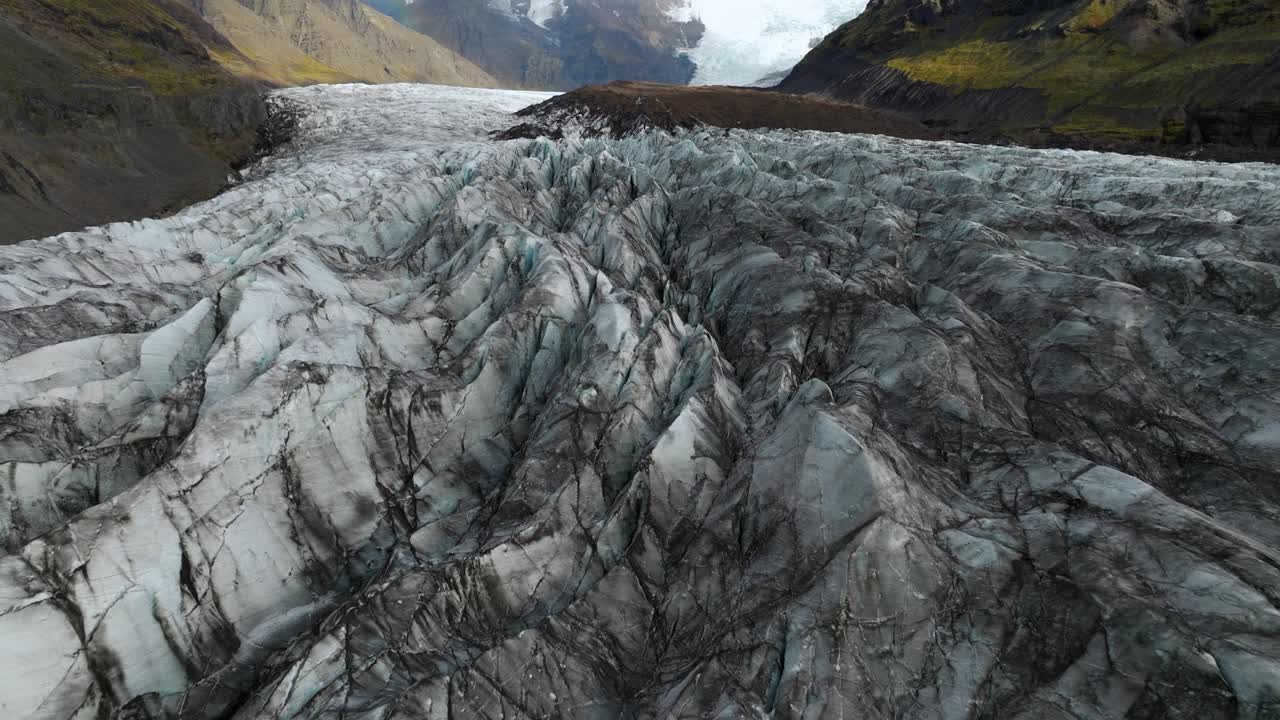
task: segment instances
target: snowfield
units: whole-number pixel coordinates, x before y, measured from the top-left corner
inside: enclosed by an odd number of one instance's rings
[[[226,194],[165,219],[117,224],[0,249],[0,717],[11,718],[1023,718],[1274,719],[1280,699],[1280,168],[792,132],[703,131],[608,140],[489,140],[540,94],[417,86],[331,86],[282,91],[309,110],[298,140]]]

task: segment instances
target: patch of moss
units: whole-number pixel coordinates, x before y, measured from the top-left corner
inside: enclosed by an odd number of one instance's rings
[[[1081,12],[1064,24],[1064,29],[1075,32],[1087,32],[1100,30],[1112,21],[1123,6],[1122,0],[1091,0]]]
[[[298,53],[298,60],[290,63],[273,63],[243,49],[237,49],[237,52],[211,51],[211,57],[235,76],[251,78],[277,85],[303,85],[352,82],[356,79],[309,56]]]
[[[1168,143],[1178,143],[1185,142],[1187,137],[1187,127],[1185,121],[1167,119],[1161,123],[1161,141]]]
[[[0,9],[6,10],[43,35],[56,39],[69,51],[78,56],[87,73],[144,83],[160,95],[178,95],[195,93],[232,82],[231,77],[211,60],[202,42],[171,13],[180,11],[164,4],[169,0],[0,0]]]
[[[1038,69],[1020,80],[1022,85],[1043,90],[1049,98],[1049,111],[1056,113],[1089,101],[1110,89],[1165,61],[1176,51],[1171,47],[1159,46],[1141,52],[1107,38],[1067,38],[1065,51],[1047,61]]]
[[[1107,115],[1080,114],[1050,127],[1051,131],[1063,135],[1077,137],[1084,137],[1102,140],[1113,140],[1131,142],[1154,142],[1162,139],[1164,132],[1163,128],[1141,127],[1129,125]]]
[[[917,55],[892,58],[886,64],[904,72],[914,80],[944,85],[958,92],[966,90],[988,90],[1016,87],[1039,90],[1048,98],[1050,112],[1059,112],[1079,103],[1165,59],[1172,50],[1161,48],[1146,52],[1137,52],[1124,45],[1102,38],[1071,38],[1058,42],[1039,40],[1031,46],[1012,42],[996,42],[980,39]]]
[[[979,39],[938,50],[910,56],[897,57],[889,60],[886,64],[905,73],[914,80],[944,85],[958,91],[970,89],[995,89],[1012,85],[1023,73],[1024,54],[1013,44]]]
[[[1119,107],[1147,107],[1169,103],[1169,98],[1194,93],[1198,96],[1209,99],[1216,98],[1219,88],[1228,85],[1217,82],[1217,78],[1223,77],[1236,68],[1264,63],[1276,51],[1276,38],[1280,38],[1280,30],[1272,29],[1269,36],[1264,32],[1259,40],[1259,27],[1227,29],[1207,41],[1196,44],[1184,50],[1169,53],[1159,61],[1143,68],[1106,91],[1098,100]]]
[[[143,48],[127,47],[113,54],[112,58],[99,66],[104,73],[124,79],[138,80],[145,83],[159,95],[184,95],[217,88],[227,83],[229,77],[221,68],[213,64],[196,67],[176,65],[163,56]]]
[[[1069,137],[1085,138],[1097,141],[1115,141],[1122,144],[1135,143],[1149,144],[1160,143],[1168,144],[1186,142],[1187,130],[1186,124],[1182,120],[1167,119],[1154,125],[1136,125],[1106,114],[1082,113],[1066,121],[1055,124],[1049,129],[1054,133]]]

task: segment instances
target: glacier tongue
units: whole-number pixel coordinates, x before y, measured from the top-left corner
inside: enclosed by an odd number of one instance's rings
[[[0,710],[6,718],[379,718],[469,717],[806,718],[1275,718],[1280,706],[1280,168],[789,132],[646,133],[619,140],[487,140],[536,95],[412,86],[340,86],[283,91],[308,109],[299,140],[240,187],[169,218],[97,228],[0,249],[0,660]]]
[[[776,85],[819,42],[830,33],[862,12],[866,0],[690,0],[672,14],[679,19],[699,18],[706,27],[705,35],[687,53],[697,66],[692,85]]]

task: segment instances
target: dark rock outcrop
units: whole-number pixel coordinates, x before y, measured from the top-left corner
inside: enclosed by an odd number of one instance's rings
[[[942,139],[941,134],[924,126],[905,114],[869,109],[844,102],[745,88],[713,86],[680,86],[632,82],[615,82],[605,86],[589,86],[565,93],[519,112],[526,121],[498,135],[502,139],[545,136],[562,137],[566,129],[596,136],[619,138],[648,129],[672,131],[709,127],[745,129],[781,129],[880,134],[913,139]]]

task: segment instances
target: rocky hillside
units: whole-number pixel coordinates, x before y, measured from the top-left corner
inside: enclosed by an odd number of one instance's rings
[[[332,82],[418,82],[489,87],[495,82],[487,73],[426,35],[415,32],[357,0],[190,0],[204,18],[229,39],[240,53],[215,56],[236,73],[280,85],[293,85]]]
[[[404,23],[432,37],[484,68],[506,86],[563,89],[624,79],[684,84],[694,77],[694,63],[677,51],[696,45],[704,29],[698,20],[679,21],[670,14],[684,0],[445,0],[378,0],[378,7],[397,15]]]
[[[206,198],[226,186],[231,169],[250,157],[265,109],[260,95],[265,86],[342,82],[413,82],[490,86],[496,81],[477,66],[430,39],[353,0],[0,0],[0,244],[103,223],[160,214]]]
[[[958,132],[985,138],[1001,136],[1042,144],[1067,143],[1117,146],[1214,143],[1258,148],[1280,146],[1280,3],[1275,0],[873,0],[864,13],[826,38],[782,83],[783,90],[823,92],[869,105],[904,110]]]
[[[212,58],[239,59],[237,51],[185,5],[166,0],[0,0],[0,244],[110,221],[160,213],[208,196],[221,189],[233,164],[247,158],[254,147],[254,131],[265,111],[257,87],[233,76]]]

